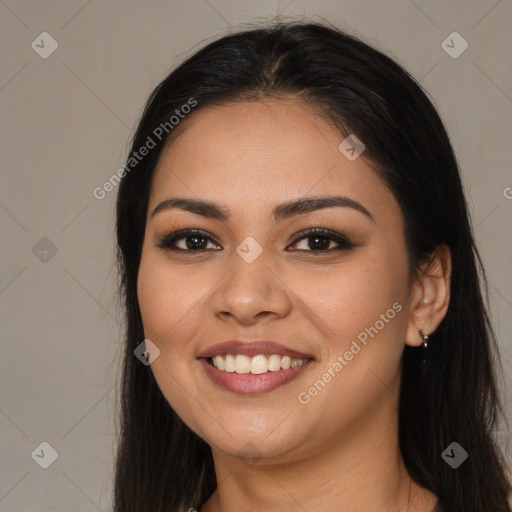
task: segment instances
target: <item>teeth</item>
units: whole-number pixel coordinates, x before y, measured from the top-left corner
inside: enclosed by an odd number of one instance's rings
[[[268,367],[269,371],[277,371],[281,369],[281,356],[277,355],[271,355],[268,359]]]
[[[215,356],[214,360],[215,364],[215,367],[219,369],[220,370],[226,370],[226,365],[224,359],[220,356]]]
[[[253,358],[251,363],[250,372],[253,374],[261,374],[265,373],[270,370],[269,369],[269,365],[267,359],[264,355],[258,355],[254,357]]]
[[[227,354],[223,356],[219,355],[213,357],[211,360],[214,367],[222,371],[240,374],[246,374],[250,373],[255,375],[267,373],[269,371],[273,371],[285,370],[302,366],[308,360],[302,359],[296,359],[289,356],[283,356],[275,354],[269,355],[257,355],[251,358],[248,356],[239,354],[235,355]]]
[[[235,363],[235,372],[239,374],[245,374],[250,373],[251,369],[251,360],[248,356],[240,354],[236,356]]]
[[[235,357],[232,355],[226,355],[225,362],[225,371],[230,372],[235,372]],[[223,358],[221,356],[217,356],[219,357]]]

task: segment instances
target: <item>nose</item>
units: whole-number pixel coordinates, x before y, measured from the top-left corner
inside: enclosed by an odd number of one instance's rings
[[[264,320],[268,321],[285,317],[290,313],[292,306],[290,291],[276,270],[272,268],[271,261],[262,254],[253,263],[248,263],[234,252],[229,262],[231,270],[225,277],[213,293],[212,303],[215,315],[222,319],[246,325],[252,325]]]

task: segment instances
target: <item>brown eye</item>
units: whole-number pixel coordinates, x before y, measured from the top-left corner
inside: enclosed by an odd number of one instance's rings
[[[163,249],[188,252],[194,252],[206,250],[211,250],[211,247],[208,247],[208,240],[216,244],[208,234],[200,230],[182,230],[163,237],[156,245],[158,247]],[[178,247],[178,242],[182,247]]]
[[[317,252],[329,252],[357,247],[357,245],[353,243],[345,236],[339,233],[323,228],[314,228],[300,233],[298,238],[291,244],[296,246],[299,241],[306,240],[305,247],[296,249],[300,251]],[[334,242],[337,246],[333,247],[330,245]]]

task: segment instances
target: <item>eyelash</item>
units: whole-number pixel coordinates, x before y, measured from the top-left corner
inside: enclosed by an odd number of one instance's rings
[[[346,236],[331,230],[324,228],[313,228],[299,232],[291,245],[293,245],[302,240],[317,235],[335,242],[339,245],[331,249],[309,250],[299,249],[300,252],[309,252],[315,254],[328,253],[341,250],[347,250],[360,246],[351,242]],[[202,252],[212,250],[210,249],[184,249],[175,247],[173,244],[178,241],[194,235],[199,235],[219,245],[219,243],[204,231],[196,229],[184,229],[172,233],[161,238],[156,245],[158,247],[162,249],[179,252]]]

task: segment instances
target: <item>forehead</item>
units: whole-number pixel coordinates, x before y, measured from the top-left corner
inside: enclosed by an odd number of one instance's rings
[[[364,202],[384,202],[395,208],[388,189],[363,156],[351,162],[338,148],[345,138],[337,128],[311,107],[299,100],[288,98],[259,101],[231,103],[219,106],[200,108],[184,121],[178,134],[163,151],[156,170],[150,200],[151,205],[173,196],[189,196],[234,205],[234,209],[260,206],[297,198],[306,195],[339,193]]]

